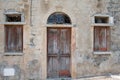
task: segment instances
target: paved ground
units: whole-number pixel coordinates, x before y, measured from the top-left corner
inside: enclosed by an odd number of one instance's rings
[[[47,79],[50,80],[120,80],[120,75],[112,75],[108,76],[100,76],[96,77],[86,78],[74,79],[67,79],[69,78],[65,79],[61,78],[62,79]]]
[[[95,77],[93,78],[88,78],[76,79],[79,80],[120,80],[120,79],[108,77]]]
[[[111,78],[83,78],[81,79],[47,79],[50,80],[120,80],[120,79],[117,79],[113,78],[115,79]]]

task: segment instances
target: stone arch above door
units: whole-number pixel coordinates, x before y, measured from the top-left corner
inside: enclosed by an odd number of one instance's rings
[[[74,25],[72,26],[76,25],[76,19],[74,15],[74,13],[73,15],[70,11],[69,13],[69,10],[64,10],[64,9],[61,11],[57,11],[52,9],[52,10],[45,14],[45,16],[43,18],[43,22],[42,22],[44,26],[45,26],[49,25],[47,23],[47,21],[50,16],[51,15],[55,13],[62,13],[66,15],[70,18],[71,24],[68,25]]]
[[[47,20],[47,24],[72,24],[71,21],[70,17],[66,14],[62,12],[55,12],[53,13],[49,16]]]

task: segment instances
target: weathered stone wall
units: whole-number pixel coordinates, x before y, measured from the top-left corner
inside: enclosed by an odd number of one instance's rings
[[[72,71],[72,78],[77,78],[87,76],[103,75],[111,73],[120,73],[120,69],[119,71],[120,65],[120,32],[119,34],[120,28],[119,26],[120,22],[120,1],[118,0],[63,0],[48,0],[47,4],[44,1],[46,0],[0,0],[0,80],[3,80],[3,69],[6,68],[14,68],[16,72],[15,71],[15,76],[11,77],[8,77],[9,80],[45,80],[47,75],[47,41],[46,37],[47,33],[47,20],[48,16],[55,12],[63,12],[67,14],[71,19],[72,23],[72,32],[73,30],[72,38],[75,38],[73,39],[72,40],[72,59],[71,63],[72,68],[71,73]],[[24,13],[25,17],[25,23],[23,27],[24,27],[24,43],[23,41],[24,46],[23,55],[19,56],[5,56],[4,53],[4,27],[5,17],[4,12],[8,10],[15,10]],[[111,26],[111,53],[113,54],[103,54],[97,55],[99,54],[93,54],[93,26],[91,25],[92,17],[96,14],[106,14],[114,17],[114,26]]]
[[[88,50],[90,48],[85,48],[88,49],[85,51],[87,51],[86,53],[83,49],[83,52],[78,51],[78,53],[80,56],[77,61],[78,62],[77,66],[78,70],[76,71],[79,71],[77,75],[79,77],[86,76],[103,75],[111,73],[119,73],[120,71],[117,69],[120,68],[119,61],[120,60],[119,57],[120,54],[119,49],[119,8],[120,8],[119,4],[119,0],[96,0],[94,3],[94,1],[92,2],[91,0],[91,4],[90,13],[86,15],[88,15],[91,16],[95,14],[107,14],[114,17],[114,26],[111,26],[111,50],[112,54],[110,55],[106,55],[102,54],[100,55],[90,54],[92,53],[91,50],[93,49]],[[85,44],[89,47],[91,47],[89,46],[93,44],[87,43],[90,41],[88,41],[84,42],[88,44]],[[87,34],[87,38],[88,38],[90,39],[86,39],[89,40],[92,38],[89,38]],[[88,23],[89,26],[87,27],[90,27],[90,24]],[[80,45],[79,43],[81,42],[77,43]],[[77,40],[79,39],[78,37]],[[79,41],[81,41],[80,39]],[[79,48],[78,50],[80,50]],[[85,11],[85,8],[84,9]]]

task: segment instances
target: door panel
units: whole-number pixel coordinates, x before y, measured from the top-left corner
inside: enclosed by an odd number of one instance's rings
[[[71,48],[71,45],[70,47],[71,43],[71,29],[69,28],[48,28],[47,33],[48,44],[48,48],[47,49],[48,53],[47,55],[48,59],[47,68],[48,66],[47,72],[48,78],[51,77],[49,78],[62,77],[70,77],[70,56],[71,50],[70,52]]]

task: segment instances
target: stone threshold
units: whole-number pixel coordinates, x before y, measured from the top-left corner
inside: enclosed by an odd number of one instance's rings
[[[49,80],[74,80],[70,78],[54,78],[52,79],[46,79]]]

